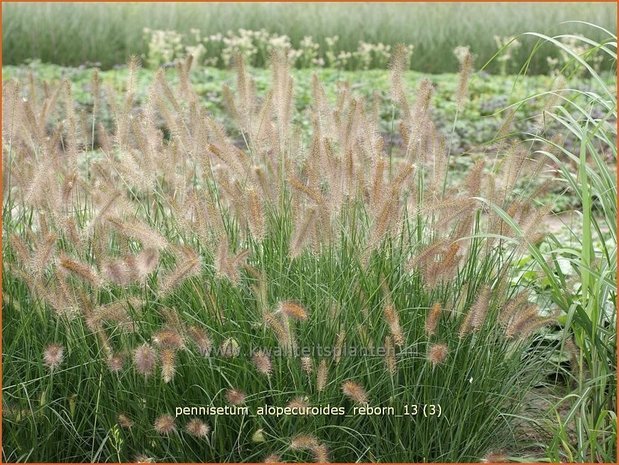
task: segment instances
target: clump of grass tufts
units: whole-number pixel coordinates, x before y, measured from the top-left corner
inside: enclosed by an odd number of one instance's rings
[[[547,451],[551,461],[615,462],[617,458],[616,361],[617,287],[617,190],[616,175],[617,153],[617,103],[616,88],[605,83],[594,63],[608,60],[608,72],[615,76],[617,60],[616,46],[617,36],[612,32],[589,23],[573,22],[570,27],[586,27],[587,37],[571,33],[551,36],[535,33],[524,34],[539,40],[523,69],[524,73],[541,46],[552,46],[567,58],[564,66],[559,70],[554,88],[545,94],[533,96],[543,100],[544,105],[538,126],[527,135],[537,153],[548,160],[565,193],[577,196],[580,206],[574,211],[564,213],[563,234],[552,234],[542,248],[531,231],[539,221],[539,214],[532,213],[522,229],[514,220],[516,215],[508,209],[498,210],[511,233],[530,237],[520,245],[529,251],[535,265],[534,269],[546,282],[545,296],[553,301],[556,311],[553,320],[560,324],[560,352],[570,363],[556,369],[556,374],[565,376],[572,390],[554,405],[548,422],[553,437]],[[550,319],[535,310],[522,295],[505,307],[501,321],[506,326],[506,334],[514,338],[527,337],[529,333],[549,323]],[[571,88],[568,84],[570,76],[582,74],[595,89],[585,91]],[[557,124],[573,139],[571,143],[547,136],[547,124]],[[566,415],[559,414],[562,408],[569,409]],[[573,428],[579,433],[572,436],[569,430]]]
[[[5,169],[15,175],[5,193],[4,294],[6,331],[27,331],[33,339],[15,338],[5,341],[4,389],[20,409],[28,409],[32,398],[43,396],[39,423],[11,421],[3,446],[9,451],[29,450],[29,458],[42,460],[129,461],[142,454],[166,461],[294,461],[475,461],[511,442],[512,421],[546,361],[543,344],[532,336],[547,316],[532,317],[509,284],[513,266],[533,243],[536,224],[547,209],[529,209],[516,190],[514,163],[477,163],[463,182],[444,188],[448,168],[446,143],[431,117],[433,86],[424,80],[414,100],[403,82],[407,53],[398,47],[392,61],[392,107],[401,120],[402,147],[385,147],[373,106],[343,85],[335,103],[330,102],[318,79],[312,81],[314,101],[308,110],[312,128],[307,138],[298,130],[289,58],[273,54],[271,87],[260,96],[242,60],[237,61],[238,84],[226,94],[230,111],[238,119],[239,137],[233,139],[205,109],[189,80],[191,58],[179,64],[179,86],[170,85],[159,72],[142,105],[134,112],[138,63],[133,59],[125,96],[96,87],[97,109],[109,108],[113,124],[98,152],[90,153],[97,114],[76,115],[67,83],[58,88],[59,101],[48,93],[29,94],[14,83],[5,83],[6,103],[21,116],[5,144]],[[442,416],[431,421],[403,416],[347,415],[306,415],[302,432],[295,418],[223,416],[207,420],[194,417],[180,427],[169,413],[179,406],[201,406],[206,404],[253,410],[260,406],[393,406],[401,415],[403,406],[421,403],[441,406]],[[46,374],[43,364],[19,364],[31,349],[62,338],[71,353],[48,387],[33,382]],[[489,193],[514,214],[523,234],[498,239],[496,230],[509,220],[480,200]],[[132,428],[118,427],[118,411],[131,418]],[[41,128],[58,138],[51,145]],[[124,369],[124,359],[132,357],[133,369]],[[492,189],[496,178],[509,181]]]

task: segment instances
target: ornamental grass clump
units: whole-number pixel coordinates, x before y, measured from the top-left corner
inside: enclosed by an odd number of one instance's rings
[[[476,461],[512,442],[510,422],[547,361],[537,334],[553,321],[523,290],[510,286],[512,266],[537,234],[546,209],[514,192],[514,171],[525,174],[531,165],[520,149],[499,146],[500,153],[474,165],[464,181],[444,183],[449,168],[447,143],[431,119],[432,84],[423,80],[415,97],[403,84],[408,50],[399,46],[392,55],[392,98],[402,143],[388,150],[371,106],[345,85],[332,103],[317,78],[313,79],[309,134],[298,130],[288,57],[273,54],[271,87],[260,95],[240,56],[236,58],[237,82],[226,94],[226,106],[238,121],[239,137],[233,138],[209,115],[189,81],[191,58],[178,67],[180,83],[172,87],[159,72],[140,107],[134,104],[138,66],[132,62],[124,96],[100,84],[96,107],[114,115],[110,125],[75,110],[69,83],[46,83],[39,92],[13,81],[4,84],[4,233],[4,333],[28,335],[4,340],[4,390],[16,408],[30,410],[32,420],[5,419],[4,449],[8,459],[128,461],[141,456],[167,462],[284,461]],[[341,407],[341,413],[281,416],[255,413],[260,406]],[[177,416],[177,407],[234,407],[236,414]],[[484,199],[502,206],[527,234],[514,233]],[[67,358],[49,349],[51,340],[65,342]],[[131,427],[118,428],[118,412],[123,412]],[[364,414],[362,407],[381,407],[382,415]],[[40,381],[54,367],[53,384]],[[47,398],[34,408],[32,399]]]
[[[544,107],[538,127],[527,135],[538,150],[535,156],[542,156],[551,164],[562,187],[562,195],[571,195],[578,199],[578,209],[565,212],[570,218],[561,232],[548,236],[543,249],[529,248],[536,270],[547,283],[548,296],[560,310],[560,320],[563,324],[560,341],[562,356],[568,360],[556,373],[566,377],[570,388],[560,400],[553,405],[549,427],[553,438],[547,450],[550,461],[599,462],[617,462],[617,456],[617,215],[617,95],[615,82],[608,80],[608,76],[615,76],[617,71],[617,37],[615,32],[585,22],[587,36],[571,33],[549,36],[536,33],[524,34],[556,49],[562,57],[563,66],[555,71],[559,82],[551,92],[534,96],[543,100]],[[519,299],[519,305],[510,307],[502,321],[510,338],[523,338],[547,322],[527,306],[524,299]],[[576,75],[585,77],[590,88],[584,90],[565,85],[565,77]],[[563,136],[549,138],[547,131],[548,124],[556,124],[563,129]],[[517,231],[523,226],[510,222],[511,229]],[[602,36],[596,40],[591,38],[598,31]],[[560,411],[568,408],[568,415],[560,415]],[[537,46],[531,55],[539,54]]]

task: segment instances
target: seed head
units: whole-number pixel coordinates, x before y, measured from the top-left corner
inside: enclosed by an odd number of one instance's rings
[[[308,316],[307,311],[300,305],[294,302],[289,301],[285,301],[280,303],[278,310],[288,317],[298,320],[306,320]]]
[[[513,297],[507,304],[502,307],[499,316],[499,322],[501,326],[505,327],[509,324],[512,319],[519,311],[528,301],[528,294],[525,292],[521,292]]]
[[[520,341],[524,340],[537,330],[548,325],[556,322],[555,318],[549,317],[538,317],[531,321],[523,321],[518,323],[514,329],[515,334]]]
[[[327,363],[325,359],[321,360],[321,361],[317,370],[317,379],[316,381],[317,391],[320,392],[324,391],[327,383],[328,377],[328,368]]]
[[[539,309],[534,303],[523,308],[516,313],[505,329],[505,335],[510,339],[516,337],[521,332],[522,328],[533,323],[540,318]]]
[[[201,268],[201,261],[199,256],[193,251],[188,251],[183,258],[185,261],[180,263],[166,275],[162,276],[159,280],[159,289],[162,296],[166,295],[185,281],[200,274]]]
[[[348,397],[355,402],[359,404],[364,404],[368,403],[368,396],[365,390],[359,383],[350,380],[343,382],[342,388],[342,392]]]
[[[135,267],[138,275],[141,279],[146,276],[155,270],[159,261],[159,251],[155,248],[146,248],[135,257]]]
[[[210,431],[210,427],[204,422],[196,418],[192,418],[194,419],[189,420],[185,428],[186,432],[192,436],[199,438],[206,438]]]
[[[222,240],[218,248],[216,255],[215,266],[218,277],[229,279],[233,284],[238,284],[241,278],[240,269],[245,264],[250,253],[250,251],[246,249],[240,251],[235,255],[230,252],[228,244],[226,240]]]
[[[315,207],[309,206],[311,207],[306,208],[303,216],[299,216],[296,220],[296,222],[293,235],[291,239],[290,250],[290,254],[291,258],[295,258],[301,255],[311,237],[312,231],[312,227],[314,226],[317,215],[317,211]]]
[[[430,311],[426,320],[425,327],[426,335],[430,336],[434,335],[439,321],[442,309],[441,304],[436,302]]]
[[[258,351],[252,357],[254,364],[259,372],[268,376],[272,373],[272,366],[271,361],[267,353],[262,351]]]
[[[129,429],[133,426],[134,422],[125,414],[124,413],[120,413],[117,417],[117,422],[120,427],[125,429]]]
[[[48,345],[43,354],[43,359],[46,366],[52,371],[56,369],[63,362],[64,356],[64,347],[59,344],[54,343],[49,345]]]
[[[163,329],[154,334],[152,338],[153,342],[159,346],[166,348],[179,349],[183,347],[183,339],[181,335],[176,331],[171,329]]]
[[[388,372],[393,376],[396,372],[397,367],[396,366],[397,362],[393,340],[391,336],[385,336],[385,361]]]
[[[278,315],[271,313],[266,313],[264,316],[264,320],[267,325],[272,329],[275,334],[280,345],[284,348],[290,348],[292,344],[292,337],[287,326],[284,326],[284,324],[278,316]]]
[[[396,345],[401,346],[404,344],[404,337],[400,326],[399,317],[395,308],[392,304],[387,304],[384,309],[384,314],[392,336]]]
[[[300,359],[302,368],[307,374],[311,374],[313,370],[313,361],[311,357],[305,356]]]
[[[320,444],[312,448],[312,453],[315,463],[329,463],[329,451],[326,445]]]
[[[149,344],[143,344],[134,351],[133,357],[135,366],[138,372],[145,376],[150,376],[153,372],[156,362],[157,357],[155,352]]]
[[[281,458],[279,455],[275,454],[270,454],[264,459],[263,463],[281,463]]]
[[[291,408],[295,408],[302,409],[309,407],[309,403],[307,399],[307,398],[299,396],[291,400],[287,405],[287,407]]]
[[[156,248],[160,250],[169,246],[168,241],[160,234],[155,231],[146,224],[138,222],[129,223],[117,218],[108,218],[108,223],[121,234],[126,237],[132,238]]]
[[[162,378],[165,383],[169,383],[174,378],[175,372],[175,367],[176,353],[174,349],[168,348],[164,348],[161,352],[162,374]]]
[[[471,310],[472,316],[471,325],[474,330],[479,330],[483,324],[487,315],[489,308],[491,293],[491,288],[488,286],[484,286],[474,304]]]
[[[88,265],[71,259],[63,254],[60,258],[60,265],[63,269],[68,271],[79,277],[90,284],[95,287],[99,286],[101,282],[99,277],[94,269]]]
[[[294,450],[303,450],[312,449],[319,445],[319,443],[316,437],[312,435],[308,434],[301,434],[292,438],[290,444],[290,448]]]
[[[176,430],[175,421],[174,416],[167,414],[165,414],[160,416],[155,420],[154,424],[154,428],[156,432],[162,435],[168,435]]]
[[[258,240],[262,239],[264,235],[264,227],[265,221],[263,207],[260,197],[255,189],[251,189],[248,196],[249,210],[249,226],[254,237]]]
[[[212,349],[212,342],[206,333],[204,329],[194,326],[188,328],[187,333],[196,344],[200,353],[204,356],[209,356]]]
[[[123,368],[124,364],[124,358],[122,354],[113,354],[108,357],[107,362],[108,367],[111,372],[116,373],[120,372]]]
[[[33,254],[30,267],[35,274],[42,274],[45,270],[50,261],[51,257],[54,255],[57,236],[50,233],[44,239],[40,241],[39,245]]]
[[[460,68],[458,86],[456,94],[456,101],[458,109],[461,109],[465,102],[468,96],[468,87],[469,79],[473,70],[473,57],[468,47],[460,47],[455,48],[454,52],[460,64]]]
[[[344,343],[346,335],[345,331],[341,331],[337,333],[337,338],[333,353],[334,360],[336,365],[340,362],[343,350]]]
[[[226,393],[226,398],[228,402],[234,405],[241,405],[245,402],[246,396],[246,394],[242,391],[238,389],[229,389]]]
[[[446,358],[448,354],[448,349],[447,345],[443,344],[434,344],[429,347],[427,358],[430,363],[434,366],[442,363]]]
[[[220,352],[223,357],[229,358],[233,358],[238,356],[240,352],[240,348],[238,342],[233,338],[228,338],[224,340],[220,348]]]
[[[490,306],[491,288],[486,285],[482,289],[477,298],[469,310],[461,324],[459,331],[459,337],[462,338],[473,331],[479,330],[484,322]]]

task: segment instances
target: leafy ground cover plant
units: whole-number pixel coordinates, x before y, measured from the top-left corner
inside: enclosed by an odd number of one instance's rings
[[[318,79],[312,80],[311,131],[306,137],[295,123],[293,85],[286,56],[274,55],[270,89],[260,95],[240,58],[236,60],[237,84],[223,91],[227,108],[237,123],[242,140],[231,139],[202,106],[188,79],[191,58],[178,67],[179,83],[173,88],[159,71],[143,104],[135,108],[137,64],[132,61],[124,95],[102,90],[97,74],[93,79],[91,112],[76,112],[70,83],[37,86],[11,81],[4,85],[3,336],[3,451],[6,461],[308,461],[473,461],[500,458],[513,439],[513,417],[547,365],[547,349],[539,333],[556,319],[550,308],[535,305],[527,289],[515,289],[510,282],[513,263],[544,238],[540,226],[550,207],[534,205],[537,192],[514,191],[519,175],[539,173],[545,159],[533,160],[519,143],[498,145],[496,158],[477,162],[462,182],[446,183],[450,168],[449,145],[431,120],[432,85],[423,79],[412,101],[402,78],[406,65],[406,49],[397,48],[391,62],[391,94],[402,144],[387,150],[378,125],[380,106],[353,96],[349,87],[343,86],[332,103]],[[464,105],[471,68],[470,51],[464,51],[456,104]],[[109,131],[97,119],[105,107],[113,115],[114,127]],[[194,407],[228,409],[204,415]],[[281,415],[261,407],[291,409]]]

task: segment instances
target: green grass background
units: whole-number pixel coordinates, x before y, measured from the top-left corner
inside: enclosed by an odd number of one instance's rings
[[[171,29],[185,34],[192,28],[199,28],[204,35],[231,30],[264,28],[271,32],[290,36],[294,47],[306,35],[311,35],[323,46],[325,37],[340,35],[339,46],[342,50],[355,50],[360,40],[390,44],[409,43],[416,45],[411,69],[430,73],[453,72],[459,67],[452,51],[457,45],[469,45],[476,56],[477,67],[485,63],[497,52],[493,35],[507,36],[529,31],[552,34],[560,30],[562,21],[575,20],[588,21],[611,30],[616,30],[616,5],[609,3],[583,3],[572,4],[536,4],[532,3],[504,4],[427,3],[407,4],[347,4],[339,3],[317,4],[277,4],[271,3],[241,4],[72,4],[62,3],[4,4],[3,9],[3,64],[19,64],[31,59],[73,67],[88,62],[99,62],[104,69],[124,63],[131,54],[145,54],[147,45],[142,36],[144,27],[155,29]],[[536,40],[529,37],[516,52],[507,67],[507,72],[517,72]],[[546,53],[538,53],[533,58],[529,72],[542,73],[547,72]],[[573,32],[586,31],[592,40],[602,32],[574,24]],[[497,72],[500,63],[494,61],[488,69]],[[551,56],[557,55],[557,50],[549,46],[546,51]]]

